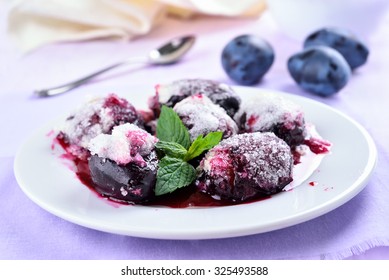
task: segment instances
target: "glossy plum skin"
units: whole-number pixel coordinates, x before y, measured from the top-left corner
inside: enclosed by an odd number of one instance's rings
[[[230,41],[222,50],[221,59],[222,66],[229,78],[241,85],[252,85],[257,84],[268,71],[273,63],[275,55],[272,46],[266,41],[258,36],[250,35],[241,35]]]
[[[158,161],[155,150],[152,153],[145,158],[147,165],[145,166],[140,166],[134,163],[130,163],[126,165],[119,165],[114,161],[94,155],[91,156],[88,163],[94,188],[100,194],[114,200],[123,201],[131,203],[139,203],[147,201],[154,197],[154,188],[156,181],[156,177]]]
[[[298,85],[305,90],[312,93],[323,96],[329,96],[334,94],[341,90],[348,82],[351,76],[351,69],[346,61],[340,53],[331,48],[322,46],[308,48],[292,56],[288,60],[287,65],[289,73]]]
[[[366,45],[353,34],[349,31],[344,29],[336,28],[323,28],[311,34],[305,39],[304,44],[304,48],[315,46],[327,46],[332,48],[338,51],[345,59],[351,68],[352,70],[359,67],[366,63],[369,54],[369,50]]]

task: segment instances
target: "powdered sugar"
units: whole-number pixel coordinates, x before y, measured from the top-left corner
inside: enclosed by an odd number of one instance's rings
[[[278,95],[270,93],[261,93],[243,101],[238,112],[237,113],[234,118],[238,122],[239,122],[242,129],[247,132],[265,131],[269,131],[274,125],[282,123],[287,129],[293,129],[296,125],[301,126],[304,124],[304,115],[302,110],[298,105],[291,101]]]
[[[155,146],[155,143],[159,140],[144,130],[136,126],[137,125],[127,123],[127,124],[120,125],[113,128],[111,135],[107,134],[101,134],[90,140],[88,147],[92,155],[96,154],[100,157],[110,159],[121,165],[125,165],[131,162],[133,162],[141,166],[147,165],[143,157],[149,155]]]
[[[235,135],[238,131],[238,128],[234,120],[229,117],[223,108],[213,103],[207,96],[200,94],[197,95],[189,96],[175,105],[173,109],[179,115],[183,122],[189,129],[190,136],[192,141],[200,135],[205,135],[210,132],[219,131],[223,132],[225,138]]]

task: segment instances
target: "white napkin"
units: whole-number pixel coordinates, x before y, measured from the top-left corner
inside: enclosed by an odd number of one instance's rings
[[[169,15],[173,15],[188,18],[194,14],[205,14],[223,16],[252,16],[259,15],[265,8],[264,0],[241,0],[237,1],[231,0],[16,0],[10,9],[8,17],[8,33],[12,40],[24,51],[29,51],[46,44],[64,41],[75,41],[102,38],[118,38],[127,40],[139,35],[147,34],[155,26],[163,23],[163,19]]]

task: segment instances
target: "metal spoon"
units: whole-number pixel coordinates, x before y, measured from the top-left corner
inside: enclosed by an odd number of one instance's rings
[[[53,96],[67,92],[91,80],[97,76],[110,70],[123,65],[134,63],[139,63],[155,65],[161,65],[172,64],[178,61],[182,56],[186,54],[193,45],[195,41],[195,37],[190,35],[187,36],[175,38],[160,47],[150,51],[148,55],[143,57],[133,57],[121,62],[116,63],[80,79],[63,85],[47,89],[34,90],[34,94],[40,97],[46,97]]]

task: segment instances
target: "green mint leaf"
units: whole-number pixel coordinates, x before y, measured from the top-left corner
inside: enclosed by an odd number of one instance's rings
[[[176,158],[182,158],[186,155],[187,151],[183,146],[179,144],[174,142],[168,142],[159,140],[155,145],[157,149],[162,151],[163,152],[168,156]]]
[[[173,192],[174,191],[179,188],[185,187],[193,182],[196,176],[196,172],[193,166],[186,162],[181,159],[166,156],[160,160],[159,168],[157,172],[157,178],[155,190],[155,193],[157,196]]]
[[[213,132],[209,133],[204,137],[201,135],[196,138],[193,142],[189,148],[188,152],[185,156],[183,160],[188,161],[200,155],[205,151],[209,150],[215,146],[221,141],[223,134],[223,133],[219,131],[217,132]]]
[[[156,130],[157,134],[157,139],[168,142],[173,142],[177,143],[181,145],[186,149],[188,149],[190,145],[190,137],[188,131],[175,111],[164,105],[161,107],[161,111]]]

